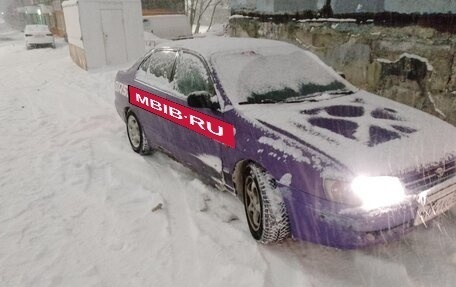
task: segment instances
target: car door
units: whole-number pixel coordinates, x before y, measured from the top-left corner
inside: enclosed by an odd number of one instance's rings
[[[177,50],[167,49],[157,49],[146,59],[145,59],[136,72],[133,86],[148,93],[164,98],[169,97],[169,91],[172,90],[170,83],[171,76],[173,71],[177,54]],[[165,119],[139,107],[132,106],[139,119],[143,126],[146,136],[150,143],[163,147],[167,149],[168,141],[165,134],[167,124]]]
[[[221,152],[222,148],[228,148],[223,144],[181,125],[170,122],[168,122],[168,127],[165,133],[170,143],[169,148],[171,153],[179,160],[184,162],[189,165],[194,169],[217,182],[222,182],[222,171]],[[201,108],[196,109],[188,106],[187,102],[187,98],[190,93],[199,92],[206,92],[217,97],[207,64],[204,61],[200,56],[186,51],[181,51],[176,61],[173,77],[171,82],[173,91],[168,99],[173,102],[193,110],[195,114],[202,114],[223,121],[223,114],[219,109]]]

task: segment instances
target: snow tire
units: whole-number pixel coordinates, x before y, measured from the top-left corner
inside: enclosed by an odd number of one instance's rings
[[[131,146],[134,151],[139,154],[143,155],[147,155],[151,153],[151,149],[148,143],[142,126],[134,112],[128,111],[126,118],[126,125],[128,138]]]
[[[279,243],[290,236],[290,227],[287,210],[281,194],[277,187],[276,182],[269,173],[257,165],[252,163],[247,166],[244,181],[244,192],[243,194],[244,204],[247,220],[251,234],[257,241],[263,244]],[[255,216],[255,209],[251,206],[256,204],[255,196],[257,196],[260,210],[259,219],[255,220],[259,215]]]

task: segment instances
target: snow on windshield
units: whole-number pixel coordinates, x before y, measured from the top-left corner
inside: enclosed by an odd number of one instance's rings
[[[284,51],[270,48],[259,51],[241,51],[215,55],[212,59],[226,93],[235,104],[248,102],[249,103],[267,101],[273,101],[275,102],[296,97],[310,95],[314,93],[346,88],[345,85],[337,75],[319,62],[316,57],[307,52],[297,48],[288,48]]]

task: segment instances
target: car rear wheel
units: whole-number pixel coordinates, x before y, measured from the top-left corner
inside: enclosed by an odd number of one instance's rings
[[[287,211],[280,192],[278,189],[275,181],[270,174],[256,164],[249,164],[247,167],[244,182],[244,191],[243,195],[245,211],[250,231],[253,237],[261,243],[266,244],[279,242],[289,237],[290,231],[288,216]]]
[[[150,154],[151,150],[149,146],[143,130],[141,125],[136,115],[130,110],[127,114],[126,121],[127,133],[132,149],[139,154],[144,155]]]

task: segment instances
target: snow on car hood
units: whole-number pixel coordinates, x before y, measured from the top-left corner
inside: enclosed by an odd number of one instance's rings
[[[456,129],[451,125],[423,112],[404,105],[369,93],[365,91],[359,91],[354,94],[335,97],[314,102],[239,105],[238,110],[248,119],[255,121],[280,133],[289,134],[308,144],[339,161],[355,174],[374,175],[381,175],[394,174],[415,169],[453,157],[456,153]]]

